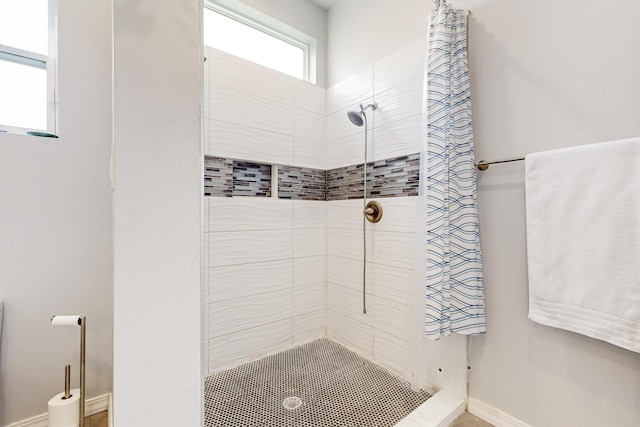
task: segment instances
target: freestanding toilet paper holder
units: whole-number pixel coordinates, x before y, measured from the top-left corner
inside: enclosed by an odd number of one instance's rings
[[[85,344],[86,334],[86,316],[74,315],[54,315],[51,319],[51,326],[71,326],[80,325],[80,380],[79,413],[79,427],[84,427],[85,401],[84,397],[85,395],[85,376],[86,348]]]

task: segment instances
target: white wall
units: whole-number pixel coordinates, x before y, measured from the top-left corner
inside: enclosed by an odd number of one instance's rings
[[[201,136],[202,65],[203,61],[201,26],[202,4],[201,0],[145,0],[133,2],[121,0],[114,2],[114,133],[115,155],[114,234],[114,417],[116,426],[202,426],[203,394],[202,389],[201,240],[202,159]]]
[[[327,12],[323,9],[307,0],[237,0],[290,26],[316,39],[317,43],[317,49],[316,84],[322,87],[327,87]]]
[[[418,39],[426,35],[428,15],[434,3],[428,0],[405,0],[399,1],[377,0],[339,0],[328,12],[327,37],[327,87],[332,87],[347,78],[358,73],[366,67]]]
[[[206,318],[205,338],[207,373],[218,372],[326,335],[326,259],[325,255],[326,227],[326,201],[280,200],[273,192],[273,197],[205,197],[206,292],[205,308]],[[208,155],[259,162],[325,169],[325,89],[211,48],[206,48],[205,76],[207,104],[205,111],[205,151]],[[273,168],[272,185],[277,185],[277,176]]]
[[[478,158],[490,159],[517,156],[543,150],[617,139],[640,135],[640,79],[640,30],[636,18],[640,12],[640,4],[632,0],[615,0],[604,5],[594,0],[557,2],[546,0],[530,3],[503,1],[476,1],[458,2],[472,10],[470,27],[472,80]],[[640,415],[640,355],[584,336],[535,324],[527,320],[528,300],[524,192],[524,164],[495,166],[480,175],[479,202],[486,285],[487,335],[472,341],[471,396],[506,412],[534,426],[637,426]]]
[[[536,151],[640,135],[640,122],[636,119],[640,106],[640,51],[637,45],[640,29],[635,23],[640,5],[633,0],[618,0],[604,4],[592,0],[513,2],[505,0],[460,0],[449,2],[470,10],[470,51],[477,157],[488,159],[517,156]],[[572,425],[589,426],[634,426],[640,418],[638,402],[640,378],[640,355],[575,334],[534,324],[527,320],[527,283],[523,164],[494,166],[480,176],[479,191],[482,243],[485,272],[488,333],[471,341],[471,397],[508,413],[533,426],[548,427]],[[329,11],[329,84],[333,85],[388,54],[393,45],[402,46],[405,38],[418,38],[426,32],[426,17],[432,2],[408,1],[386,6],[380,1],[349,0],[340,2]]]
[[[46,412],[48,400],[63,389],[64,364],[72,363],[72,384],[78,385],[79,328],[52,328],[49,322],[51,315],[78,313],[87,315],[87,396],[92,397],[110,392],[112,384],[112,273],[111,196],[109,180],[109,161],[111,134],[111,14],[109,2],[92,0],[81,2],[58,2],[59,46],[58,58],[59,140],[0,134],[0,282],[0,299],[5,300],[5,307],[0,357],[0,426]]]

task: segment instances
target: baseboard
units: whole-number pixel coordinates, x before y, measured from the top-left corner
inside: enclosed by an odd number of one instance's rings
[[[101,412],[109,410],[110,404],[110,398],[111,394],[107,394],[87,399],[85,406],[85,415],[88,416],[94,415]],[[4,427],[48,427],[48,414],[46,413],[10,424]]]
[[[110,398],[111,394],[109,393],[103,395],[92,398],[87,400],[85,407],[85,416],[90,416],[102,412],[109,410],[110,404]]]
[[[468,412],[469,412],[498,427],[533,427],[498,409],[478,400],[473,398],[469,398],[468,405]]]

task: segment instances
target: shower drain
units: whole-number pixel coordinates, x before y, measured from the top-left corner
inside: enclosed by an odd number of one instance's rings
[[[292,397],[288,397],[284,399],[283,404],[284,408],[288,410],[293,410],[299,408],[302,404],[302,400],[299,398],[294,396]]]

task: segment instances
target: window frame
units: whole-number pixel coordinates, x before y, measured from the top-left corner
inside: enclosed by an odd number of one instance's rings
[[[57,52],[58,42],[57,19],[57,0],[47,0],[48,4],[48,56],[38,53],[21,49],[6,45],[0,44],[0,59],[5,61],[46,70],[47,92],[47,122],[46,129],[39,129],[11,126],[0,122],[0,134],[28,134],[34,136],[40,136],[57,138],[58,125],[57,102]]]
[[[269,16],[240,3],[229,0],[204,0],[204,7],[212,11],[220,14],[296,47],[302,49],[304,57],[303,66],[302,80],[315,84],[316,82],[316,40],[312,37]]]

